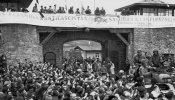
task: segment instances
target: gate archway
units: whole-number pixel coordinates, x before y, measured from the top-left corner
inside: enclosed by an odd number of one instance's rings
[[[43,46],[43,52],[44,54],[48,52],[54,52],[56,55],[56,65],[61,66],[62,66],[62,61],[64,57],[63,51],[64,45],[64,43],[77,40],[89,40],[97,42],[101,44],[102,50],[102,61],[104,61],[107,57],[111,58],[112,62],[114,62],[115,66],[116,66],[116,70],[118,70],[122,68],[124,66],[126,58],[126,45],[116,34],[112,33],[108,30],[92,30],[88,32],[82,31],[62,31],[58,33],[55,33]]]
[[[75,56],[77,55],[73,55],[75,54],[79,55],[83,59],[91,58],[96,59],[98,58],[101,62],[102,60],[102,47],[101,43],[95,41],[89,40],[73,40],[71,41],[65,42],[63,45],[63,57],[69,59],[67,58],[71,58],[71,56]]]

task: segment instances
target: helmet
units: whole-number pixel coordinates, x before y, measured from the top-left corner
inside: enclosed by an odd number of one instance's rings
[[[119,73],[124,73],[124,71],[122,70],[120,70]]]

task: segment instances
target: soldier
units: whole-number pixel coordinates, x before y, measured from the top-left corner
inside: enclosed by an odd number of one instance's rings
[[[133,63],[135,67],[134,71],[135,69],[135,71],[133,75],[134,75],[133,80],[136,81],[137,81],[137,78],[141,76],[140,73],[140,69],[142,69],[141,66],[142,66],[146,67],[144,65],[146,64],[142,62],[146,59],[145,58],[142,54],[142,51],[140,50],[138,50],[137,53],[133,58]]]
[[[91,14],[91,11],[89,6],[87,6],[87,9],[85,11],[86,14]]]
[[[142,51],[140,50],[138,50],[137,53],[133,58],[133,62],[136,67],[139,67],[137,66],[141,65],[142,60],[146,59],[145,58],[142,54]]]
[[[70,9],[68,11],[69,14],[74,14],[74,12],[73,7],[70,7]]]
[[[77,8],[75,14],[80,14],[79,8]]]
[[[42,5],[40,11],[42,13],[44,13],[44,9]]]
[[[43,12],[44,10],[44,13],[48,13],[47,7],[45,5]]]
[[[97,7],[94,13],[95,15],[100,16],[100,11],[98,7]]]
[[[61,7],[61,13],[66,13],[65,9],[63,8],[65,7]]]
[[[102,6],[102,9],[100,11],[100,15],[104,15],[103,16],[107,13],[106,12]]]
[[[157,67],[162,67],[162,60],[160,55],[159,54],[158,50],[153,50],[153,56],[151,58],[152,67],[156,67],[159,68]]]
[[[59,7],[59,10],[58,8],[57,13],[61,13],[62,11],[61,12],[61,7]]]
[[[33,8],[32,12],[38,12],[37,4],[35,4],[35,6]]]
[[[52,6],[49,6],[48,13],[53,13],[53,11]]]

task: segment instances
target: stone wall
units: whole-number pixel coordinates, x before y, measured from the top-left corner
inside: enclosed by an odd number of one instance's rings
[[[36,28],[35,26],[27,25],[2,25],[1,24],[0,29],[2,33],[3,43],[3,48],[1,48],[1,53],[5,53],[7,55],[8,63],[8,64],[15,63],[18,61],[24,61],[24,59],[28,59],[30,61],[35,62],[42,61],[43,57],[42,52],[42,46],[40,46],[39,41],[39,36],[37,32],[36,33]]]
[[[137,50],[140,49],[146,52],[150,52],[148,53],[152,54],[152,51],[155,49],[160,50],[158,51],[162,54],[163,53],[168,53],[175,54],[175,28],[157,28],[155,29],[134,29],[134,44],[135,52],[134,50],[135,54]]]

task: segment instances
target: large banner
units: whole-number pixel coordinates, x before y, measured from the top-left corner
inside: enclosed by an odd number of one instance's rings
[[[104,16],[84,15],[66,14],[42,14],[45,16],[42,16],[38,13],[32,13],[14,12],[0,12],[0,24],[26,24],[39,26],[58,27],[75,27],[82,28],[80,27],[99,28],[156,28],[171,27],[175,27],[175,17],[173,16]]]

